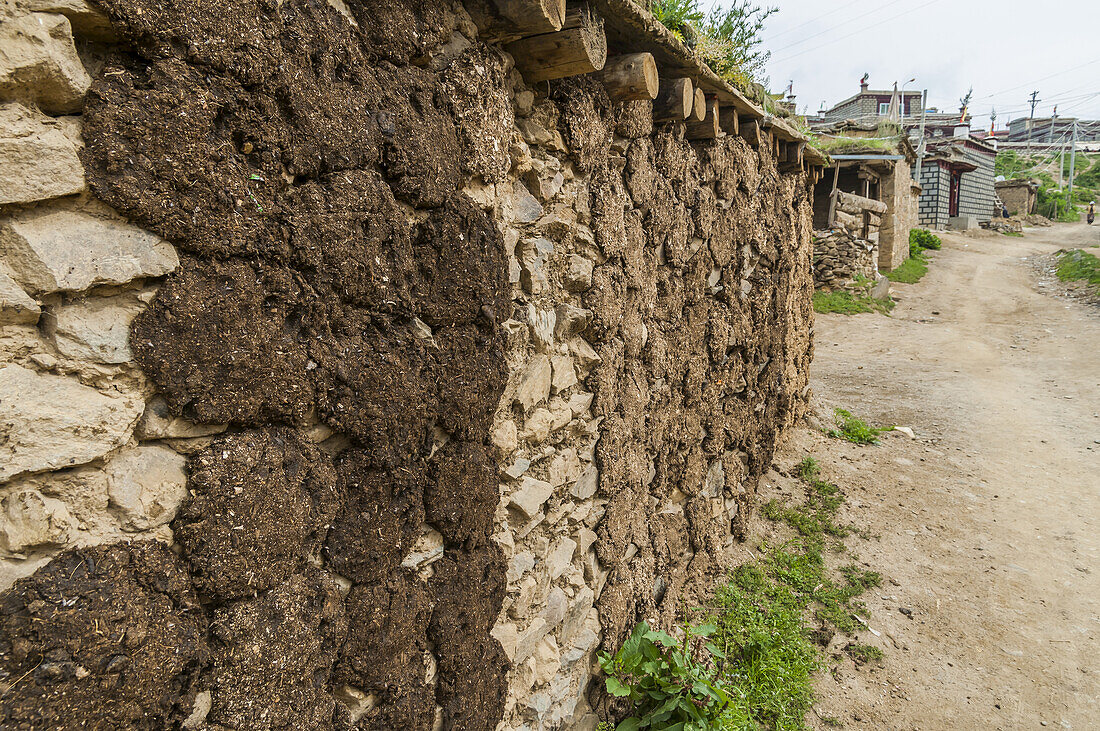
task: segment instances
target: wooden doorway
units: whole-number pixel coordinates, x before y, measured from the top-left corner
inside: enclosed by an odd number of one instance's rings
[[[961,189],[961,180],[962,172],[957,170],[952,170],[950,175],[949,208],[949,217],[957,217],[959,214]]]

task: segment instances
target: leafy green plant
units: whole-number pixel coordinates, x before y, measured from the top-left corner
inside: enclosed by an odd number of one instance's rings
[[[767,18],[779,10],[775,7],[761,7],[754,5],[748,0],[735,0],[727,7],[715,6],[702,24],[697,50],[704,61],[721,77],[742,88],[763,75],[764,68],[771,54],[761,49],[763,26]]]
[[[699,0],[652,0],[649,5],[650,11],[659,22],[684,39],[683,33],[685,26],[691,25],[698,26],[703,20],[705,16],[699,4]]]
[[[635,731],[642,729],[689,731],[707,731],[714,728],[730,704],[730,698],[712,662],[703,662],[696,659],[697,644],[703,645],[699,652],[712,658],[724,658],[724,653],[712,643],[704,641],[718,630],[713,623],[685,629],[681,642],[661,630],[652,630],[643,620],[613,657],[604,653],[599,656],[600,667],[607,673],[606,688],[612,696],[629,699],[634,704],[634,714],[618,724],[615,731]]]
[[[676,37],[695,50],[700,59],[721,77],[746,91],[753,85],[754,79],[762,75],[765,66],[771,53],[761,49],[764,23],[778,8],[754,6],[750,0],[736,0],[727,8],[708,3],[705,11],[702,0],[634,0],[648,7],[656,19],[670,30]]]
[[[937,236],[925,229],[916,228],[910,230],[909,238],[909,242],[912,252],[914,245],[920,249],[940,250],[942,246],[942,240]]]
[[[891,430],[889,428],[873,427],[844,409],[836,408],[834,414],[834,420],[838,429],[830,430],[829,435],[835,438],[839,438],[857,444],[864,444],[875,445],[879,444],[878,435]]]
[[[1036,212],[1056,221],[1074,223],[1080,221],[1080,213],[1070,198],[1068,191],[1058,189],[1052,185],[1041,185],[1037,193]]]
[[[998,152],[995,162],[995,168],[994,172],[995,176],[1003,176],[1010,179],[1014,177],[1016,173],[1024,167],[1021,156],[1014,150],[1003,150]]]

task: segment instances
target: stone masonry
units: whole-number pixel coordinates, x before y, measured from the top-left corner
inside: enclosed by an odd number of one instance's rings
[[[837,227],[830,230],[815,231],[813,242],[813,270],[815,287],[828,290],[842,289],[849,285],[858,277],[870,282],[875,282],[879,276],[877,265],[878,255],[878,247],[874,242],[860,238],[854,233],[842,227]]]
[[[668,628],[723,575],[778,440],[805,408],[812,345],[811,204],[808,174],[780,171],[769,138],[757,148],[736,136],[689,142],[682,124],[654,125],[650,102],[617,103],[589,76],[527,85],[506,52],[485,39],[492,13],[478,0],[275,1],[8,0],[0,9],[0,677],[2,729],[589,730],[612,715],[594,664],[597,650],[614,651],[640,619]]]

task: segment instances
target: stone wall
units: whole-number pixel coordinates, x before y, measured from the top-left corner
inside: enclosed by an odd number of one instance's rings
[[[770,142],[754,149],[738,136],[689,143],[680,124],[652,125],[649,102],[612,103],[600,85],[587,77],[528,86],[462,5],[449,2],[198,2],[17,0],[0,27],[6,51],[0,76],[0,576],[0,726],[16,728],[401,729],[593,729],[608,702],[592,679],[594,652],[614,649],[641,618],[666,627],[721,574],[777,441],[805,405],[811,344],[810,201],[805,173],[779,174]]]
[[[911,162],[906,160],[893,161],[893,170],[881,178],[880,199],[887,204],[887,212],[883,215],[879,229],[877,270],[885,272],[891,271],[902,264],[909,256],[909,231],[917,225],[917,214],[919,194],[919,186],[914,191],[914,183],[911,173]]]
[[[843,289],[859,277],[874,283],[879,277],[876,263],[880,258],[878,247],[875,242],[860,238],[857,234],[842,227],[837,227],[832,229],[815,231],[813,239],[813,275],[815,287],[828,290]]]
[[[516,121],[523,138],[513,142],[514,164],[523,182],[505,190],[505,210],[530,212],[506,222],[505,244],[513,251],[513,319],[506,323],[510,382],[493,430],[505,457],[495,537],[509,558],[506,608],[494,630],[513,663],[505,728],[595,727],[585,701],[594,648],[614,649],[641,618],[669,626],[683,603],[723,569],[723,555],[751,501],[752,486],[770,460],[776,438],[802,407],[809,355],[809,194],[804,176],[779,176],[769,150],[759,154],[738,137],[697,144],[683,140],[678,126],[651,127],[648,105],[610,106],[595,83],[572,81],[555,85]]]

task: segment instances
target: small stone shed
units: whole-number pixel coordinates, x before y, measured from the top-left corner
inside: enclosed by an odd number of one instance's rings
[[[847,122],[820,127],[817,131],[834,164],[814,186],[814,230],[823,230],[848,220],[844,217],[851,214],[839,209],[832,199],[834,190],[880,203],[881,211],[869,209],[871,226],[861,235],[877,245],[877,266],[880,271],[891,271],[907,259],[909,230],[916,225],[917,198],[921,189],[911,178],[911,169],[917,158],[906,136],[899,134],[881,134],[879,126]],[[853,234],[863,227],[852,225]]]
[[[1030,179],[999,180],[994,185],[997,198],[1003,203],[1010,215],[1027,215],[1034,212],[1037,201],[1038,182]]]

